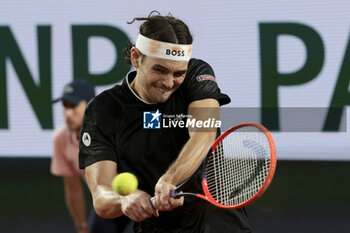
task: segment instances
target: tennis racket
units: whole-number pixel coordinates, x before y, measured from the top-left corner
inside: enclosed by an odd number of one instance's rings
[[[240,208],[250,204],[259,198],[266,190],[270,184],[273,178],[276,166],[276,151],[273,139],[269,131],[263,126],[257,123],[249,122],[232,127],[216,139],[211,148],[212,153],[209,153],[202,165],[202,188],[204,194],[183,192],[179,193],[182,187],[191,177],[174,189],[169,191],[169,195],[174,198],[178,198],[182,196],[195,196],[205,200],[221,208],[232,209]],[[153,207],[153,197],[149,200]]]

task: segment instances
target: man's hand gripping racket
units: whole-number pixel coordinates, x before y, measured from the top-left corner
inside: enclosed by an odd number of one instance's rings
[[[273,139],[269,131],[263,126],[257,123],[248,122],[233,127],[218,137],[212,146],[212,153],[207,156],[202,166],[202,186],[204,194],[179,192],[182,187],[191,177],[174,189],[170,191],[170,196],[174,198],[178,198],[182,196],[195,196],[203,199],[221,208],[234,209],[243,207],[250,204],[260,197],[266,190],[270,184],[274,175],[276,164],[276,151]],[[153,197],[150,201],[153,207]]]

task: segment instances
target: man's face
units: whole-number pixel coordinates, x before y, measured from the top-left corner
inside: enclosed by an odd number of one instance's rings
[[[137,76],[139,84],[137,91],[141,98],[147,102],[152,104],[165,102],[170,96],[180,85],[184,81],[187,70],[188,62],[170,61],[172,60],[154,58],[148,57],[144,57],[141,62],[140,58],[138,62],[137,72]]]
[[[74,105],[68,102],[63,100],[62,102],[63,104],[64,110],[63,108],[63,113],[66,123],[66,124],[69,129],[69,130],[74,131],[80,130],[81,127],[84,114],[84,113],[87,103],[86,101],[82,101],[80,102],[76,105]]]

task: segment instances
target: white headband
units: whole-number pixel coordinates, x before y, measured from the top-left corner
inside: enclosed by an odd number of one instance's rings
[[[169,43],[151,39],[139,34],[136,43],[135,47],[143,54],[154,58],[158,58],[171,60],[176,61],[189,61],[191,56],[192,49],[192,45],[178,44]]]

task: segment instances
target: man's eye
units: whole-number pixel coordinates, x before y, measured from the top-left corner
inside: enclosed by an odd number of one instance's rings
[[[186,75],[187,74],[182,72],[180,73],[174,73],[174,77],[181,77]]]
[[[155,72],[162,74],[165,74],[166,73],[165,70],[155,68],[155,70],[154,68]]]

